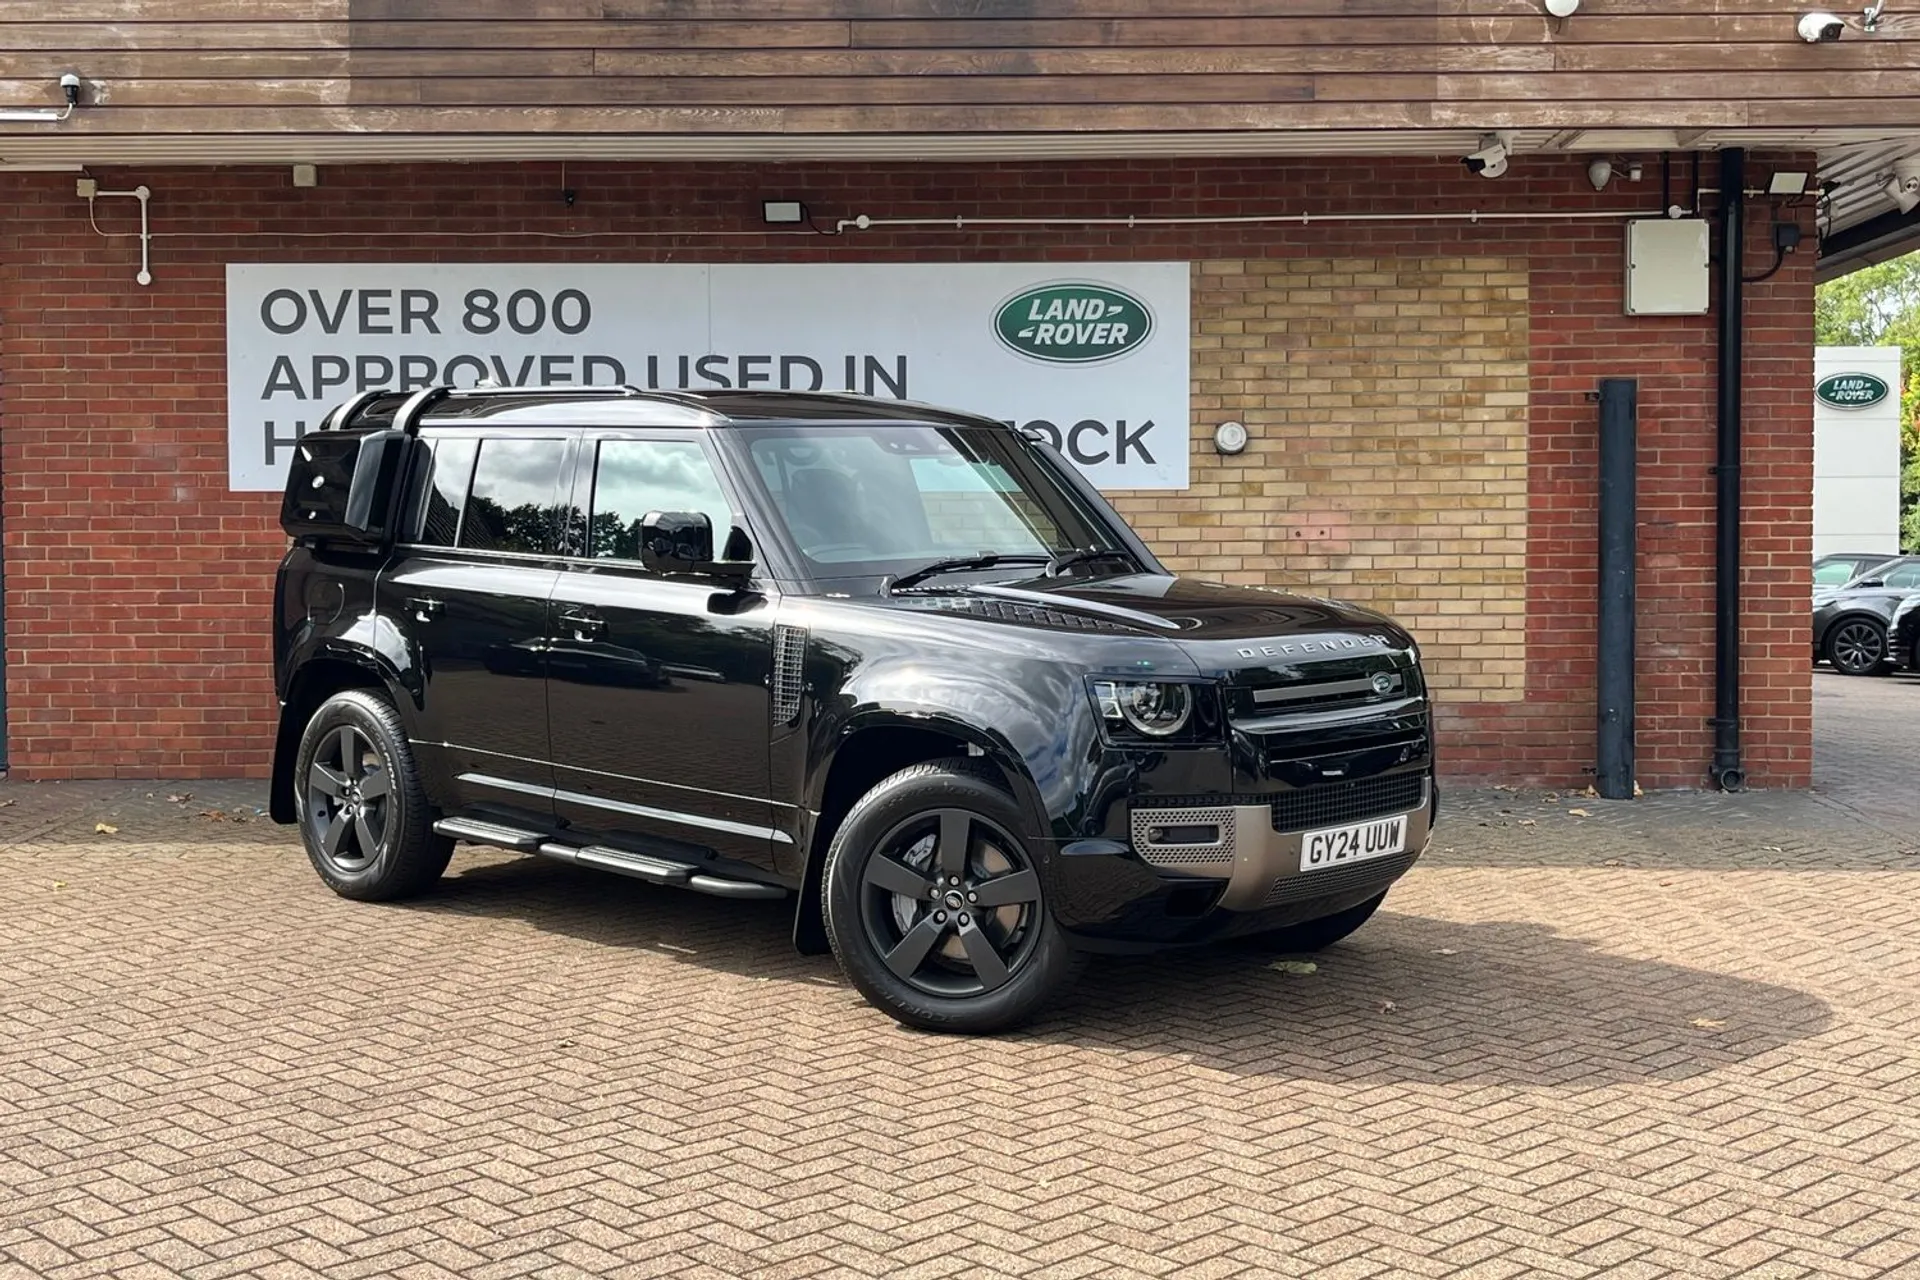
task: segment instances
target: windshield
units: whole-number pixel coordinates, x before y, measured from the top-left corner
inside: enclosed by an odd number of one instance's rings
[[[895,424],[799,425],[740,428],[730,434],[744,443],[753,474],[784,521],[791,539],[818,578],[840,578],[902,574],[939,560],[987,554],[1041,560],[1078,549],[1119,546],[1104,519],[1070,491],[1035,452],[1012,432],[982,427]]]

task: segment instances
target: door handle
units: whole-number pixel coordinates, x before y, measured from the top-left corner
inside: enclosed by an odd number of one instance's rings
[[[599,615],[570,609],[560,614],[559,619],[563,627],[571,630],[576,640],[585,641],[597,637],[607,634],[608,625],[605,619]]]
[[[444,608],[444,602],[438,598],[426,597],[408,597],[407,604],[419,620],[424,621],[434,615],[442,613]]]

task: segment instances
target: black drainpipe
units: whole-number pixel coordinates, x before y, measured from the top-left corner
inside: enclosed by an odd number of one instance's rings
[[[1712,782],[1725,792],[1744,788],[1739,731],[1739,620],[1741,429],[1741,379],[1743,355],[1743,259],[1745,151],[1731,147],[1720,152],[1719,230],[1720,306],[1717,340],[1718,375],[1717,406],[1716,614],[1714,748],[1710,772]]]

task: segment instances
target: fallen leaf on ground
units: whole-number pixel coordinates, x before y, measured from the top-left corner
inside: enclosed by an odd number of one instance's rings
[[[1314,962],[1286,959],[1272,962],[1268,967],[1279,972],[1302,975],[1316,973],[1318,966]]]
[[[1716,1030],[1724,1027],[1726,1023],[1724,1019],[1700,1018],[1690,1019],[1690,1025],[1698,1029]]]
[[[1594,786],[1590,784],[1584,790],[1581,794],[1589,798],[1598,798],[1599,794]]]
[[[110,834],[116,834],[118,831],[118,827],[104,822],[97,822],[95,828],[95,833]]]
[[[1537,825],[1536,820],[1529,818],[1524,818],[1519,820],[1518,825],[1525,827],[1532,827]]]
[[[1583,808],[1576,807],[1568,810],[1569,815],[1582,818],[1592,816],[1590,812]]]
[[[1548,792],[1543,798],[1543,802],[1557,802],[1560,798],[1557,792]]]
[[[1384,999],[1379,1002],[1378,1011],[1383,1013],[1387,1012],[1391,1012],[1397,1009],[1397,1004],[1393,1001],[1389,999]]]
[[[0,802],[0,809],[14,805],[17,801],[11,798]]]
[[[1633,791],[1632,793],[1635,798],[1639,798],[1643,797],[1644,793],[1640,785],[1636,781],[1633,786]]]
[[[192,799],[192,793],[174,793],[167,796],[168,801],[176,804],[185,802]]]
[[[213,821],[222,821],[226,820],[227,816],[224,812],[215,810],[200,811],[199,817]]]
[[[52,888],[57,890],[66,887],[67,882],[61,881],[52,882]]]
[[[1447,948],[1441,948],[1436,950],[1433,954],[1441,956],[1452,956],[1458,954],[1457,949]]]
[[[1603,865],[1609,867],[1619,867],[1623,865],[1622,861],[1618,859],[1608,859],[1603,862]]]

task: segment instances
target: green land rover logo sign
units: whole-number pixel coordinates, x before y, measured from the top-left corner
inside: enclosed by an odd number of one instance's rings
[[[1862,409],[1879,403],[1889,396],[1889,386],[1883,379],[1871,374],[1857,372],[1837,374],[1818,381],[1815,392],[1817,399],[1831,406],[1849,409]]]
[[[1018,354],[1041,361],[1064,364],[1089,364],[1118,358],[1142,346],[1153,332],[1152,314],[1141,300],[1113,286],[1090,283],[1054,283],[1025,290],[1002,303],[994,317],[994,330],[1001,343]]]

